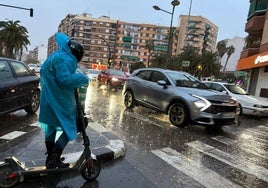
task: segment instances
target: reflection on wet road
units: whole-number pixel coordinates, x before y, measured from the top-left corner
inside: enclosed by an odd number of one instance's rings
[[[158,187],[185,187],[185,184],[195,187],[268,187],[268,154],[267,150],[268,146],[268,118],[259,119],[252,117],[242,117],[239,126],[230,126],[219,129],[212,129],[194,125],[184,128],[178,128],[169,124],[167,116],[141,107],[137,107],[132,110],[126,110],[123,105],[122,94],[119,92],[112,92],[101,90],[93,90],[88,94],[91,99],[89,103],[88,110],[94,120],[111,130],[127,143],[129,147],[132,147],[138,154],[131,153],[130,161],[137,165],[140,170],[147,171],[148,164],[152,163],[161,165],[161,172],[170,178],[168,181],[163,180]],[[143,173],[152,181],[155,181],[156,177],[152,175],[153,167],[150,174]],[[142,160],[146,167],[139,164]],[[154,157],[161,159],[159,163]],[[196,183],[189,183],[192,179]],[[172,169],[173,173],[167,172]],[[91,100],[97,98],[102,100]],[[139,158],[141,154],[144,158]],[[168,173],[173,175],[169,177]],[[153,160],[150,156],[153,155]],[[163,162],[169,165],[162,164]]]
[[[201,126],[191,125],[185,128],[180,128],[170,125],[167,116],[141,107],[136,107],[132,110],[126,110],[124,106],[121,90],[115,91],[108,91],[104,88],[97,88],[97,85],[92,85],[88,88],[85,112],[97,123],[106,128],[125,142],[127,146],[126,156],[120,160],[104,163],[100,177],[94,182],[84,182],[82,178],[78,175],[72,174],[59,179],[55,178],[55,183],[46,180],[18,186],[19,187],[48,187],[51,185],[56,185],[55,187],[123,187],[135,188],[144,187],[155,187],[159,188],[166,187],[178,188],[183,187],[209,187],[213,188],[218,187],[246,187],[250,188],[257,187],[268,187],[268,118],[241,117],[239,126],[228,126],[221,128],[206,128]],[[17,126],[19,131],[23,131],[25,124],[33,123],[33,118],[26,119],[24,123],[21,117],[16,114],[6,117],[12,117],[11,124],[14,125],[22,121],[21,125]],[[0,120],[4,125],[5,129],[1,136],[8,133],[8,125]]]

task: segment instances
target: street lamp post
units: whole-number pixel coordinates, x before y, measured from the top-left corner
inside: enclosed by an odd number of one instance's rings
[[[171,3],[172,7],[173,5],[172,12],[167,11],[162,9],[159,7],[155,5],[152,7],[156,10],[160,10],[171,15],[171,19],[169,33],[168,43],[167,56],[167,60],[166,60],[168,64],[170,61],[170,59],[172,55],[172,51],[173,39],[173,34],[172,30],[173,18],[175,7],[179,5],[180,3],[181,2],[177,0],[173,0]]]
[[[107,40],[106,40],[102,37],[98,35],[93,35],[96,37],[100,39],[105,43],[108,48],[108,54],[109,52],[108,57],[108,68],[110,68],[112,59],[112,54],[111,50],[110,45]]]

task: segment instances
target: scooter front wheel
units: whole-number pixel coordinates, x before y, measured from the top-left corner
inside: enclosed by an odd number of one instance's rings
[[[86,180],[92,180],[96,179],[99,175],[101,170],[100,163],[99,164],[98,160],[94,159],[88,159],[84,166],[83,167],[81,173],[82,177]]]
[[[19,178],[13,174],[12,175],[13,170],[10,164],[6,163],[0,165],[0,187],[3,188],[7,188],[12,187],[17,184],[17,183],[19,180]]]

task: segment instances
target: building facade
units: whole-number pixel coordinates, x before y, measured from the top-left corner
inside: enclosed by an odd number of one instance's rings
[[[150,24],[129,23],[127,22],[116,20],[112,20],[106,16],[95,18],[90,14],[84,13],[80,15],[75,15],[69,14],[60,22],[58,29],[59,32],[63,32],[73,39],[83,44],[85,50],[85,54],[81,62],[85,68],[97,68],[102,69],[111,66],[117,69],[121,69],[127,71],[131,65],[136,62],[143,62],[146,66],[150,66],[152,58],[160,54],[168,54],[169,32],[170,27]],[[200,54],[202,50],[211,51],[215,49],[217,36],[217,28],[213,23],[202,17],[191,17],[191,21],[189,23],[196,23],[196,25],[190,24],[189,30],[192,34],[194,26],[200,34],[199,39],[202,33],[204,34],[203,38],[197,43],[189,40],[185,40],[186,34],[182,35],[180,34],[186,32],[184,27],[189,26],[185,16],[182,15],[180,25],[177,27],[173,27],[174,30],[172,40],[172,46],[171,51],[172,55],[177,55],[182,51],[177,49],[180,49],[187,44],[190,44],[200,49]],[[48,54],[57,49],[57,47],[53,36],[51,36],[48,41]]]
[[[201,54],[202,52],[207,51],[213,52],[216,50],[216,46],[218,31],[218,27],[210,21],[207,19],[201,16],[195,16],[181,15],[179,18],[179,33],[178,37],[177,50],[176,54],[179,54],[183,51],[183,47],[188,45],[199,49],[199,53]]]
[[[33,50],[29,51],[28,57],[39,61],[41,65],[46,59],[47,57],[47,46],[43,44],[40,45],[35,47]]]
[[[268,5],[268,0],[249,0],[250,4],[248,16],[246,21],[245,31],[249,34],[246,38],[246,43],[245,50],[242,51],[237,66],[237,70],[241,70],[249,72],[248,87],[248,92],[257,97],[259,97],[268,101],[268,86],[267,82],[268,78],[268,13],[267,9]]]
[[[119,65],[119,68],[128,69],[131,64],[138,61],[143,62],[146,66],[150,66],[151,62],[150,61],[154,55],[161,53],[167,53],[168,43],[168,34],[169,28],[164,26],[160,26],[148,24],[144,24],[130,23],[118,21],[117,38],[115,50],[115,61],[116,65]],[[176,47],[176,40],[174,40],[173,45],[173,49]],[[151,42],[152,45],[150,49],[149,45],[147,45]],[[172,50],[173,54],[175,54],[175,50]]]

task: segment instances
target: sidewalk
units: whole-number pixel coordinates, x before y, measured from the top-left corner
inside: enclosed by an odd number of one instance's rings
[[[44,136],[43,132],[37,123],[32,125],[33,129],[25,134],[15,139],[3,144],[0,144],[1,157],[0,164],[3,157],[14,156],[21,161],[25,162],[26,166],[32,166],[44,164],[45,157],[46,148],[45,150]],[[88,136],[90,141],[90,146],[92,153],[93,157],[97,157],[96,158],[101,161],[106,160],[112,160],[124,156],[126,151],[126,147],[123,141],[119,139],[98,123],[92,122],[90,121],[86,130]],[[68,143],[68,144],[64,150],[63,155],[66,159],[65,158],[66,162],[73,162],[79,155],[83,151],[84,147],[83,146],[82,138],[79,134],[77,140]]]

